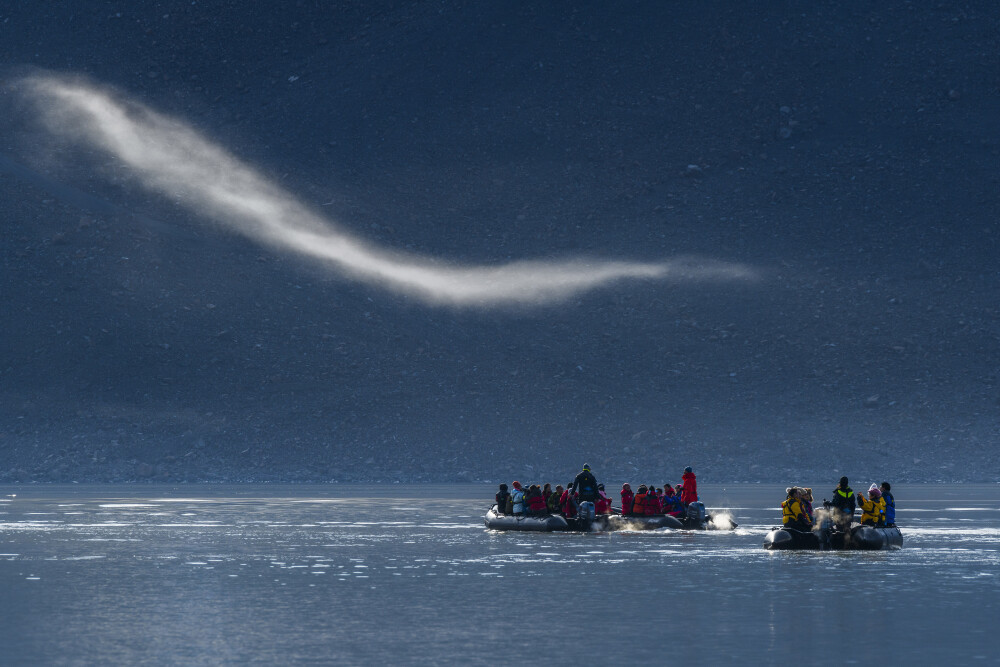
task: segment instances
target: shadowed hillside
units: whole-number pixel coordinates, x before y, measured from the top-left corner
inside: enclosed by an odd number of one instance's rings
[[[5,66],[0,157],[0,313],[0,481],[249,480],[567,480],[586,459],[603,478],[662,483],[692,464],[701,479],[783,481],[817,477],[1000,481],[1000,285],[998,235],[1000,137],[1000,9],[992,2],[847,6],[840,3],[521,3],[288,2],[250,10],[243,4],[80,2],[64,6],[31,3],[0,9],[0,57]],[[752,267],[756,280],[625,280],[538,306],[456,307],[429,304],[249,238],[173,196],[143,188],[125,162],[93,146],[61,143],[23,93],[25,76],[72,76],[189,125],[347,232],[381,248],[434,258],[441,266],[575,258],[656,263],[685,256]]]

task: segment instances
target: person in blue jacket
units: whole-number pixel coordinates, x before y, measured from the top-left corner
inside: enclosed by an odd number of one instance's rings
[[[888,482],[882,482],[880,490],[886,506],[885,511],[885,524],[887,527],[891,527],[895,526],[895,505],[893,495],[890,493],[891,487]]]

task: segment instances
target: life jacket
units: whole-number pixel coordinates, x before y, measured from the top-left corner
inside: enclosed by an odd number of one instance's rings
[[[838,486],[833,493],[833,499],[830,504],[842,511],[848,513],[853,513],[855,506],[855,497],[852,489],[849,487],[842,489]]]
[[[650,491],[646,494],[644,513],[646,515],[654,515],[660,513],[660,500],[654,491]]]
[[[632,514],[637,515],[644,515],[645,513],[646,500],[648,493],[642,492],[635,494],[632,506]]]
[[[681,500],[684,504],[688,504],[692,502],[696,502],[698,499],[696,478],[694,472],[685,472],[682,476],[683,487],[681,494]]]
[[[526,500],[529,512],[533,514],[542,514],[546,512],[546,505],[543,497],[539,491],[528,496]]]
[[[604,491],[598,490],[598,498],[595,504],[595,510],[596,514],[608,514],[611,506],[611,501],[607,496]]]
[[[861,522],[864,525],[879,526],[884,526],[885,503],[880,496],[877,500],[871,500],[860,495],[856,498],[858,498],[862,511]]]
[[[790,527],[796,528],[811,525],[811,523],[803,511],[801,504],[797,499],[789,497],[781,505],[783,512],[783,526]]]
[[[622,514],[625,515],[631,514],[633,510],[634,494],[629,490],[623,489],[621,493],[622,510]]]

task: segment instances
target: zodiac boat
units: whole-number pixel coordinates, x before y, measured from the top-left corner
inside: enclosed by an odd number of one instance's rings
[[[774,528],[765,536],[764,547],[770,550],[877,550],[902,548],[903,538],[900,529],[894,526],[886,527],[877,527],[854,524],[848,531],[836,527],[828,520],[824,520],[818,529],[813,531],[803,531],[786,527]]]
[[[666,514],[648,515],[590,514],[588,519],[586,503],[581,503],[581,516],[568,518],[550,514],[534,516],[526,515],[511,515],[499,513],[494,504],[488,511],[485,518],[485,524],[488,529],[544,532],[563,531],[596,532],[638,530],[652,530],[665,528],[676,529],[709,529],[713,528],[734,529],[737,525],[728,519],[725,525],[717,525],[706,512],[703,504],[698,502],[689,504],[687,514],[679,518]]]

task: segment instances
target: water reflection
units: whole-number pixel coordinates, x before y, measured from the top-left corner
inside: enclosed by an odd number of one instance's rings
[[[481,515],[492,490],[475,487],[396,487],[389,489],[322,487],[233,487],[173,490],[161,487],[21,488],[0,522],[0,572],[7,608],[19,610],[0,619],[4,649],[15,663],[140,662],[218,663],[315,661],[357,665],[412,656],[412,662],[494,664],[498,659],[562,660],[583,627],[595,626],[599,640],[587,648],[594,658],[616,663],[662,658],[663,637],[696,630],[697,641],[671,643],[671,656],[699,661],[729,661],[752,653],[765,662],[784,660],[789,634],[808,636],[814,650],[840,655],[845,637],[871,645],[872,659],[921,662],[939,655],[953,661],[998,654],[991,632],[970,632],[994,623],[1000,612],[1000,504],[996,487],[969,487],[968,504],[928,486],[896,493],[906,546],[898,552],[771,553],[761,549],[763,534],[778,521],[779,488],[728,488],[739,530],[694,532],[668,530],[598,534],[511,534],[485,530]],[[864,621],[866,610],[883,614],[878,629]],[[910,638],[884,649],[884,635]],[[628,617],[630,632],[612,632]]]

